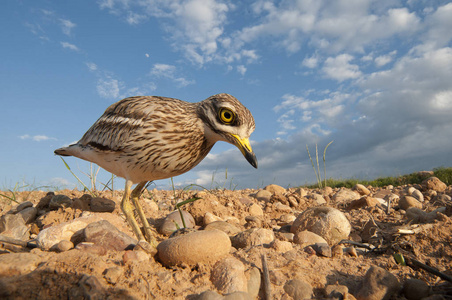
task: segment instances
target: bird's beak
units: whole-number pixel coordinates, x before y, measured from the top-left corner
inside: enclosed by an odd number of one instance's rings
[[[248,138],[242,138],[237,135],[233,134],[230,134],[234,137],[235,145],[239,148],[243,155],[250,164],[255,168],[258,166],[257,159],[252,149]]]

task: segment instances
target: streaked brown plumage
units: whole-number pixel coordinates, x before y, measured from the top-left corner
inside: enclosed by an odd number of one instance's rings
[[[248,140],[255,127],[254,119],[250,112],[235,98],[228,94],[217,94],[197,103],[191,103],[171,98],[148,96],[129,97],[111,105],[76,144],[55,150],[56,154],[64,156],[74,156],[95,163],[114,174],[127,180],[122,206],[124,212],[138,238],[144,238],[133,215],[129,202],[130,194],[143,224],[147,240],[153,242],[148,223],[138,202],[142,190],[148,181],[173,177],[189,171],[206,156],[217,141],[225,141],[237,146],[250,164],[257,168],[257,161]],[[139,183],[132,193],[130,191],[132,183]]]

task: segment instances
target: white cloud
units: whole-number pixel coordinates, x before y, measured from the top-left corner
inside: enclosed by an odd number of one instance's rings
[[[322,69],[327,78],[330,78],[341,82],[348,79],[353,79],[357,78],[362,74],[360,70],[358,65],[349,63],[355,58],[348,54],[342,54],[335,57],[330,57],[326,59]]]
[[[302,62],[302,66],[304,66],[308,68],[312,69],[317,67],[319,62],[319,57],[318,59],[317,55],[314,55],[310,57],[305,57],[305,58]]]
[[[120,98],[120,90],[123,86],[123,83],[121,82],[117,79],[113,78],[110,76],[105,76],[107,77],[99,78],[98,80],[96,88],[99,95],[104,98],[112,99],[116,99]]]
[[[176,66],[172,65],[157,63],[152,68],[150,72],[150,75],[158,78],[166,78],[171,80],[177,83],[179,87],[184,87],[188,85],[196,83],[192,80],[187,80],[186,78],[178,76],[177,74],[178,72]]]
[[[30,139],[37,142],[45,141],[50,140],[58,140],[55,138],[44,135],[36,135],[32,136],[28,134],[26,134],[18,137],[23,140],[25,140]]]
[[[237,71],[243,76],[244,76],[247,70],[247,68],[243,65],[238,65],[237,67]]]
[[[59,19],[59,20],[61,27],[62,30],[64,34],[69,35],[67,36],[71,35],[71,31],[75,26],[76,28],[76,24],[67,19]]]
[[[68,42],[60,42],[61,46],[64,48],[69,49],[75,51],[79,51],[79,48],[75,45]]]
[[[97,70],[98,68],[96,64],[92,62],[87,62],[86,65],[91,72],[93,72]]]

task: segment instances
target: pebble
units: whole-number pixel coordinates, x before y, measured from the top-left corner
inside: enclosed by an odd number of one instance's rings
[[[307,230],[316,233],[322,237],[331,245],[336,244],[343,239],[347,239],[350,233],[351,229],[350,223],[344,214],[340,211],[331,207],[315,207],[307,210],[300,214],[294,222],[291,228],[291,232],[295,233],[299,231]]]
[[[33,207],[27,207],[22,210],[19,211],[18,214],[19,215],[24,219],[25,224],[28,224],[32,222],[36,219],[37,213],[38,212],[37,208]]]
[[[258,268],[256,267],[251,267],[251,269],[247,270],[245,273],[249,279],[247,285],[247,289],[248,293],[252,300],[253,299],[257,299],[259,294],[261,283],[261,274]]]
[[[74,244],[70,241],[66,240],[61,240],[56,246],[56,251],[60,252],[64,252],[69,250],[73,248],[74,248]]]
[[[349,210],[364,208],[369,207],[373,207],[380,203],[377,199],[369,196],[365,196],[363,197],[359,198],[361,199],[351,201],[347,207],[348,211]]]
[[[409,196],[404,196],[400,198],[399,203],[399,207],[404,210],[406,210],[411,207],[415,207],[421,209],[422,209],[422,203],[417,200],[416,198]]]
[[[107,248],[106,250],[103,246],[97,245],[91,242],[80,242],[82,243],[78,243],[75,247],[75,249],[88,253],[94,254],[96,255],[103,256],[107,254]]]
[[[361,197],[359,193],[356,192],[349,189],[341,189],[333,195],[332,199],[334,203],[348,202],[359,199]]]
[[[273,241],[275,237],[273,231],[268,229],[260,228],[252,228],[247,230],[246,230],[239,233],[233,237],[231,237],[232,245],[236,248],[246,248],[251,246],[255,246],[263,244],[269,244]]]
[[[259,204],[254,203],[249,206],[248,211],[251,216],[257,216],[255,217],[263,216],[264,214],[263,210]]]
[[[335,284],[337,285],[326,285],[324,289],[324,292],[325,296],[329,298],[342,299],[347,295],[349,291],[347,286],[341,285]]]
[[[271,185],[268,185],[263,189],[269,192],[273,195],[277,194],[282,195],[286,192],[286,189],[278,185],[274,184],[269,184]]]
[[[423,189],[428,190],[433,190],[439,192],[443,192],[447,187],[447,185],[441,181],[441,180],[436,177],[430,177],[422,182],[421,184]]]
[[[309,195],[308,198],[314,201],[315,205],[321,205],[326,204],[326,200],[325,200],[324,196],[316,193],[313,193]]]
[[[413,187],[410,187],[408,190],[409,195],[410,195],[417,199],[418,201],[423,202],[424,202],[424,197],[422,193],[420,191]]]
[[[328,257],[332,257],[331,248],[327,243],[316,243],[311,247],[317,252],[315,253],[319,256]]]
[[[280,226],[291,225],[294,221],[297,218],[292,214],[284,214],[282,215],[281,215],[278,221],[278,225]]]
[[[91,199],[90,204],[90,210],[94,212],[113,212],[116,206],[116,203],[112,200],[105,198],[99,197],[95,197]]]
[[[347,254],[352,257],[358,257],[358,255],[356,250],[352,245],[351,247],[347,247],[342,250]]]
[[[116,266],[106,269],[103,273],[104,277],[108,283],[112,284],[116,284],[116,283],[121,276],[123,275],[123,271],[122,268]]]
[[[258,201],[269,202],[271,198],[272,194],[272,193],[266,190],[259,190],[256,194],[255,196]]]
[[[217,261],[225,256],[229,253],[231,246],[231,242],[227,234],[218,230],[211,230],[207,231],[198,231],[165,240],[159,244],[157,248],[159,257],[163,264],[167,266],[180,265],[182,264],[195,265],[199,263],[209,263]]]
[[[316,243],[327,243],[327,241],[322,237],[317,234],[314,233],[306,230],[302,231],[296,232],[293,239],[294,243],[298,244],[303,248],[307,246],[313,245]]]
[[[284,291],[290,296],[294,299],[311,299],[313,296],[313,290],[310,284],[300,279],[292,279],[287,282],[284,286]]]
[[[81,211],[86,211],[90,210],[90,208],[89,203],[85,202],[82,200],[78,198],[74,198],[72,203],[71,206],[74,209],[83,210]]]
[[[20,240],[27,241],[29,240],[30,230],[25,224],[24,220],[20,214],[17,215],[13,214],[6,214],[0,217],[0,233],[5,236]]]
[[[425,282],[421,280],[417,279],[407,279],[404,283],[403,285],[402,292],[405,297],[409,300],[419,300],[423,298],[428,297],[430,292],[430,288],[428,284]]]
[[[290,206],[283,204],[279,202],[278,202],[274,204],[274,207],[276,211],[286,213],[292,212],[292,210]]]
[[[45,195],[47,196],[42,197],[36,206],[36,207],[38,210],[43,209],[49,208],[48,207],[51,200],[55,195],[53,192],[50,192]]]
[[[339,244],[334,245],[331,249],[332,255],[332,257],[341,257],[343,254],[343,246]]]
[[[198,295],[195,299],[198,300],[224,300],[224,297],[216,292],[215,291],[207,290]]]
[[[274,241],[270,243],[270,247],[274,249],[278,252],[280,253],[284,253],[293,249],[292,243],[291,243],[287,241],[283,241],[276,239]]]
[[[146,262],[149,261],[150,256],[144,251],[142,250],[128,250],[124,252],[123,257],[123,262],[126,264],[134,262],[138,263],[142,262]]]
[[[397,277],[390,273],[384,269],[376,266],[371,266],[366,273],[359,289],[356,295],[356,298],[362,300],[389,299],[400,289],[400,285]]]
[[[206,226],[205,226],[204,230],[214,230],[216,229],[224,232],[229,236],[233,236],[240,232],[242,230],[236,226],[227,222],[223,221],[218,221],[210,223]]]
[[[259,217],[253,216],[247,216],[246,215],[245,220],[247,223],[245,224],[245,228],[249,229],[250,228],[258,228],[262,227],[262,221]]]
[[[52,197],[49,203],[49,209],[54,210],[56,210],[60,208],[70,207],[72,203],[72,199],[65,195],[56,195]]]
[[[360,194],[361,195],[369,195],[370,193],[369,189],[367,189],[364,185],[360,184],[356,184],[353,188],[353,190],[354,190]]]
[[[114,226],[106,220],[102,220],[89,224],[84,230],[84,236],[86,242],[92,242],[107,249],[111,249],[119,251],[125,250],[133,245],[137,244],[137,240],[120,231]]]
[[[15,206],[10,210],[6,213],[11,214],[16,214],[25,209],[26,208],[34,206],[32,205],[34,204],[30,201],[25,201]]]
[[[227,257],[217,262],[216,262],[212,269],[210,280],[219,291],[223,293],[230,293],[240,291],[247,292],[247,280],[245,274],[245,267],[243,263],[239,260],[233,257]]]
[[[167,216],[162,224],[159,229],[160,234],[169,235],[178,229],[177,227],[182,228],[184,228],[180,213],[178,210],[176,210],[167,215]],[[182,214],[184,217],[186,228],[194,228],[195,224],[195,221],[193,217],[189,212],[185,211],[182,210]]]
[[[204,220],[203,221],[204,225],[207,225],[214,222],[219,221],[223,221],[223,219],[209,212],[206,212],[204,216]]]

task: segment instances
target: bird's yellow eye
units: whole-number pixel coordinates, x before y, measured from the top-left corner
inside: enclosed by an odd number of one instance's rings
[[[228,124],[232,123],[234,121],[235,117],[235,115],[230,109],[226,108],[222,108],[219,113],[220,119],[223,123]]]

